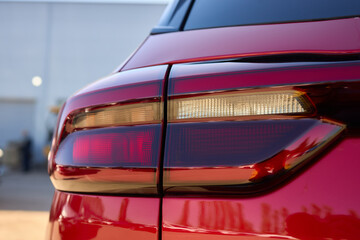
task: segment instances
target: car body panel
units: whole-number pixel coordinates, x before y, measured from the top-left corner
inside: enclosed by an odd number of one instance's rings
[[[353,61],[351,62],[310,62],[288,63],[251,63],[233,62],[213,63],[191,64],[177,64],[173,65],[170,76],[169,85],[169,96],[184,94],[193,93],[234,89],[251,88],[270,86],[300,85],[305,84],[315,84],[327,82],[348,81],[354,81],[360,79],[360,61]]]
[[[74,194],[56,191],[54,196],[52,208],[50,214],[50,219],[51,239],[54,240],[60,239],[64,240],[69,239],[75,239],[79,240],[86,239],[137,239],[158,240],[158,223],[160,200],[156,198],[121,197],[113,196],[101,196]]]
[[[277,54],[298,53],[312,53],[333,54],[356,53],[360,52],[360,18],[350,18],[344,19],[310,22],[276,24],[249,26],[228,27],[186,31],[155,35],[149,36],[142,45],[122,68],[121,70],[126,70],[153,65],[221,59]]]

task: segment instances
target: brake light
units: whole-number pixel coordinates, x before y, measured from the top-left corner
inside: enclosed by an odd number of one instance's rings
[[[102,82],[103,88],[91,86],[69,99],[64,108],[60,117],[58,129],[49,158],[49,170],[54,186],[59,190],[78,192],[125,193],[136,193],[155,194],[157,190],[158,167],[160,154],[162,130],[162,90],[163,82],[167,67],[162,66],[130,71],[123,73],[118,73]],[[132,79],[132,83],[128,83],[128,79]]]
[[[312,84],[306,85],[288,85],[294,82],[304,82],[315,78],[324,79],[345,77],[359,75],[359,71],[353,65],[330,68],[303,69],[299,72],[298,67],[267,71],[255,69],[252,71],[236,72],[234,65],[249,67],[250,64],[233,63],[215,64],[210,63],[194,65],[184,64],[174,68],[169,82],[168,123],[164,163],[164,176],[163,181],[165,193],[192,193],[196,192],[236,194],[252,192],[273,186],[277,182],[282,181],[296,170],[307,163],[345,130],[346,124],[319,115],[319,110],[323,114],[321,103],[324,99],[319,99],[318,94],[313,94]],[[282,86],[266,86],[255,88],[243,88],[245,83],[247,87],[256,85],[265,81],[265,77],[267,82],[281,82]],[[351,71],[344,75],[340,74],[339,69],[347,69]],[[210,67],[219,68],[221,67],[227,71],[220,73]],[[309,95],[315,95],[316,105]],[[208,73],[200,74],[205,68]],[[307,76],[309,79],[302,79],[301,76]],[[257,68],[257,64],[251,66]]]
[[[326,120],[303,118],[304,119],[245,121],[194,123],[169,123],[164,168],[164,186],[168,192],[177,191],[187,191],[195,186],[207,186],[202,188],[197,188],[196,191],[230,191],[222,186],[236,186],[250,189],[259,186],[259,182],[269,184],[266,180],[286,174],[291,170],[309,161],[310,157],[322,149],[344,129],[344,125]],[[173,188],[180,185],[179,189]]]
[[[84,131],[79,131],[69,135],[60,146],[57,154],[55,158],[55,162],[60,165],[71,166],[102,167],[150,167],[157,168],[158,151],[152,151],[160,147],[156,138],[160,133],[160,126],[152,125],[148,126],[124,127],[120,127],[101,129],[96,129]]]

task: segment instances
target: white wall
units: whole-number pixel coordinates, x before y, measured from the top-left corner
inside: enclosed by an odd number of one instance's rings
[[[22,132],[25,128],[29,130],[29,134],[33,134],[34,120],[35,106],[35,102],[30,100],[10,99],[0,99],[0,113],[2,113],[0,119],[0,131],[2,136],[0,138],[0,148],[2,148],[3,150],[9,139],[4,138],[3,136],[10,136],[14,139],[22,139]],[[19,128],[20,125],[23,128]]]
[[[120,64],[137,48],[157,22],[166,4],[94,3],[44,2],[0,2],[0,97],[3,103],[7,99],[19,99],[35,102],[34,125],[32,130],[35,143],[37,161],[42,161],[40,152],[46,141],[46,128],[51,126],[54,121],[53,116],[49,113],[48,108],[93,81],[108,74]],[[43,84],[39,87],[34,87],[31,82],[32,77],[37,75],[42,76]],[[12,134],[0,132],[0,141],[6,141],[19,138]],[[28,126],[23,125],[17,127],[22,129]]]

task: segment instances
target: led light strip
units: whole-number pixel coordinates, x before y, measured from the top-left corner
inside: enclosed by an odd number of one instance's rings
[[[73,117],[72,126],[73,129],[91,128],[98,127],[116,126],[127,125],[134,125],[148,123],[160,123],[161,119],[161,111],[160,102],[152,102],[148,103],[140,103],[124,105],[116,106],[112,106],[104,107],[93,110],[86,111],[78,114]]]
[[[204,96],[176,99],[170,100],[169,109],[169,121],[184,120],[204,118],[212,118],[235,117],[270,115],[299,115],[312,113],[314,109],[312,105],[303,92],[292,90],[287,90],[285,91],[250,92],[238,92],[222,94],[213,94]]]

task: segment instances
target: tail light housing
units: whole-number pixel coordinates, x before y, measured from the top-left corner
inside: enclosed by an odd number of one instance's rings
[[[184,193],[229,194],[236,194],[257,192],[269,188],[293,175],[321,152],[354,121],[349,114],[346,118],[339,118],[338,112],[341,107],[329,100],[340,97],[343,104],[348,106],[359,102],[359,98],[353,96],[360,91],[359,83],[351,81],[360,77],[359,62],[343,64],[335,63],[310,64],[299,63],[293,64],[285,63],[269,64],[229,63],[179,64],[172,69],[169,82],[167,138],[165,148],[163,185],[165,193],[172,194]],[[346,112],[351,113],[352,109],[347,108]]]
[[[129,71],[113,75],[102,81],[89,86],[69,99],[65,105],[59,118],[58,128],[54,137],[52,149],[49,155],[49,172],[54,186],[59,190],[75,192],[150,194],[157,194],[158,170],[161,146],[163,111],[163,82],[167,70],[166,66],[161,66]]]
[[[130,194],[214,194],[247,194],[261,191],[287,179],[321,153],[345,130],[358,127],[360,85],[356,79],[360,79],[359,61],[347,63],[248,63],[220,63],[178,64],[171,67],[160,66],[131,70],[115,74],[82,90],[68,100],[62,110],[49,157],[49,171],[53,184],[58,190],[74,192]]]

